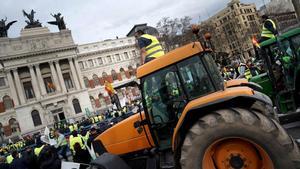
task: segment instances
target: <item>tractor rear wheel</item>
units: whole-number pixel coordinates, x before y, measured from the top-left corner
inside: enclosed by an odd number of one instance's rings
[[[180,163],[182,169],[245,169],[296,169],[300,168],[300,156],[298,148],[294,141],[278,123],[276,120],[269,118],[264,115],[253,110],[249,110],[238,108],[218,110],[201,118],[190,128],[182,145]]]

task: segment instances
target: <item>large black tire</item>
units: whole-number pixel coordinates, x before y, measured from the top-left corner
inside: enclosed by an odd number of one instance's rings
[[[225,138],[230,138],[235,137],[244,138],[251,141],[264,149],[271,159],[275,168],[276,169],[296,169],[300,168],[300,156],[298,148],[294,141],[278,123],[276,120],[269,118],[264,115],[253,110],[249,110],[238,108],[228,109],[218,110],[201,118],[191,127],[186,136],[181,149],[181,153],[180,164],[182,169],[202,169],[202,160],[207,149],[210,146],[216,141]]]

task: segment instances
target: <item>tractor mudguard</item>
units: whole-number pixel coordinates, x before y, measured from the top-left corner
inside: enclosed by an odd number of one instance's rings
[[[91,165],[96,167],[100,169],[131,169],[119,156],[108,153],[104,153],[96,159],[94,160],[90,163]]]
[[[222,94],[223,96],[209,102],[202,104],[195,105],[186,107],[184,114],[184,118],[182,115],[180,123],[178,123],[175,129],[175,131],[173,135],[173,142],[172,147],[173,151],[176,151],[177,147],[180,143],[178,142],[183,141],[177,138],[182,136],[179,134],[184,127],[187,122],[186,119],[189,119],[188,116],[192,116],[191,113],[195,112],[195,110],[205,109],[209,109],[210,108],[215,109],[217,105],[222,105],[222,103],[226,103],[227,104],[231,102],[235,102],[236,104],[251,100],[255,102],[256,101],[269,105],[268,108],[272,108],[273,109],[273,104],[271,99],[266,95],[260,92],[253,90],[254,89],[250,90],[249,89],[252,89],[248,87],[235,87],[231,88],[226,89],[228,90],[230,89],[235,90],[239,90],[243,91],[243,89],[245,93],[241,92],[242,93],[236,93],[236,95],[230,95]],[[251,91],[251,94],[247,93],[247,88],[248,92]],[[200,99],[196,102],[200,103]],[[201,114],[205,115],[205,111]],[[273,110],[275,114],[275,110]]]

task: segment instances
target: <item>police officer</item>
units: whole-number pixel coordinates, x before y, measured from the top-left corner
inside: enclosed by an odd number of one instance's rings
[[[141,53],[141,63],[143,64],[161,56],[165,54],[163,49],[160,43],[156,37],[148,34],[145,34],[144,31],[140,30],[139,30],[135,33],[135,37],[137,38],[139,49],[140,47]]]
[[[267,15],[263,15],[262,17],[263,23],[263,27],[262,29],[260,42],[262,42],[272,38],[276,38],[275,37],[278,33],[276,25],[274,21],[270,19]]]

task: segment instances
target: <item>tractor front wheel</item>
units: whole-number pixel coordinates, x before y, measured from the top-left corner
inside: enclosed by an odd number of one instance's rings
[[[279,124],[274,120],[269,118],[264,115],[253,110],[249,110],[238,108],[218,110],[201,118],[192,126],[188,132],[181,148],[181,155],[180,164],[182,169],[298,169],[300,162],[300,156],[298,148],[293,140]]]

